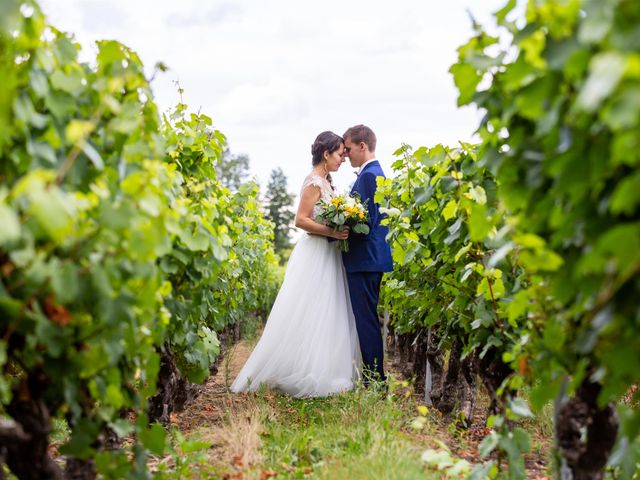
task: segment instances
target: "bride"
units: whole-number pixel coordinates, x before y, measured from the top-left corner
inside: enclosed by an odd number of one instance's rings
[[[341,255],[335,245],[326,238],[348,239],[348,229],[336,231],[329,227],[315,222],[315,205],[321,197],[331,196],[334,192],[329,172],[336,172],[344,160],[344,144],[341,137],[327,130],[319,135],[312,146],[312,171],[303,182],[295,225],[307,232],[297,243],[291,254],[283,282],[269,316],[262,335],[249,358],[230,388],[234,392],[255,391],[263,384],[295,397],[307,397],[324,396],[352,389],[358,373],[359,351],[356,329]]]

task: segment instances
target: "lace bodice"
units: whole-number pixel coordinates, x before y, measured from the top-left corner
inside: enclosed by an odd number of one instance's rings
[[[315,174],[311,174],[306,177],[302,185],[301,192],[307,187],[311,185],[315,186],[320,188],[322,196],[331,196],[333,190],[328,180],[327,179]]]
[[[313,173],[306,177],[302,185],[301,192],[301,197],[304,189],[312,185],[320,188],[322,198],[330,198],[333,194],[333,190],[330,183],[327,179]],[[313,213],[314,219],[318,212],[318,207],[314,206]]]

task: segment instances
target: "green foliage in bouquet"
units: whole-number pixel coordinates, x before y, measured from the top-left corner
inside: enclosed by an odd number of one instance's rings
[[[316,216],[316,221],[337,230],[344,226],[349,226],[354,233],[365,235],[369,234],[370,228],[368,223],[370,219],[366,208],[356,196],[342,195],[335,195],[330,197],[324,197],[319,200],[317,204],[318,212]],[[338,247],[340,251],[347,252],[349,248],[347,240],[338,240]]]

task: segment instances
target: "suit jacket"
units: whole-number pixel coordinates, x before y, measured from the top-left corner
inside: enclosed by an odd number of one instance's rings
[[[385,238],[388,232],[388,227],[379,224],[383,216],[379,211],[379,206],[373,201],[376,189],[376,177],[380,176],[385,177],[384,173],[378,161],[372,161],[364,167],[353,185],[351,192],[359,194],[361,202],[366,203],[370,219],[370,232],[366,235],[356,233],[352,231],[349,236],[349,252],[343,252],[343,262],[347,272],[387,272],[393,269],[390,247]]]

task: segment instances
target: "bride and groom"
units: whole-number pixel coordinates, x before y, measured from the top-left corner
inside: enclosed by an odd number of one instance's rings
[[[377,176],[385,176],[375,156],[376,136],[369,127],[358,125],[348,129],[342,137],[328,131],[319,134],[312,146],[312,171],[303,182],[295,225],[309,233],[298,241],[290,256],[283,283],[275,301],[261,337],[249,358],[231,387],[232,392],[256,391],[263,384],[295,397],[325,396],[352,389],[361,374],[366,384],[370,378],[386,379],[383,367],[383,346],[377,310],[382,273],[393,270],[390,249],[385,240],[387,228],[380,225],[381,215],[374,201]],[[357,194],[368,209],[370,232],[366,235],[350,232],[347,226],[337,231],[315,221],[318,201],[335,194],[330,173],[338,170],[348,156],[352,167],[359,169],[351,193]],[[341,254],[331,239],[348,239],[349,251]]]

